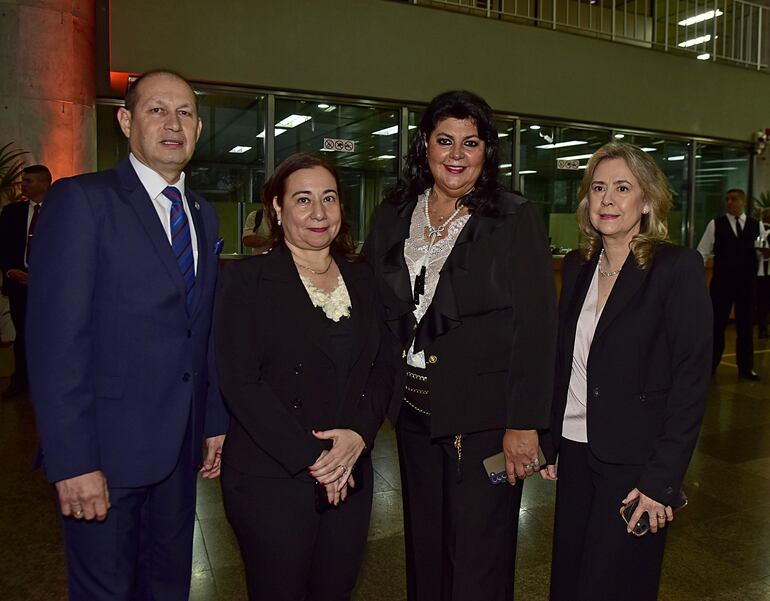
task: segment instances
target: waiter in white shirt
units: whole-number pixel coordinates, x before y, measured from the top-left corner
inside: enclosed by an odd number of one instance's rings
[[[762,220],[760,223],[760,237],[759,244],[762,256],[760,257],[756,283],[757,303],[757,313],[758,335],[761,340],[770,337],[768,330],[768,315],[770,312],[770,206],[762,211]]]
[[[714,341],[712,371],[716,370],[723,354],[725,342],[725,330],[733,305],[735,308],[737,365],[740,378],[759,381],[759,375],[753,370],[752,310],[756,277],[760,252],[754,247],[760,232],[759,222],[745,214],[746,195],[742,189],[731,189],[726,192],[726,214],[709,221],[697,250],[706,258],[713,254],[713,273],[710,290],[714,314]]]

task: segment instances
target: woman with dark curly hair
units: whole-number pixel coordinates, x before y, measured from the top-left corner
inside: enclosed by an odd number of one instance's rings
[[[398,340],[399,376],[388,414],[396,424],[404,501],[408,596],[409,601],[463,600],[510,601],[513,590],[517,526],[523,479],[539,469],[537,431],[548,423],[555,338],[555,297],[550,255],[542,217],[536,206],[520,196],[504,191],[498,183],[497,129],[492,111],[484,100],[469,92],[455,91],[437,96],[428,106],[412,142],[403,177],[378,210],[364,253],[374,268],[384,305],[386,323]],[[503,453],[493,479],[482,461]]]
[[[712,312],[699,252],[674,245],[668,240],[667,216],[672,202],[668,182],[649,154],[630,144],[613,142],[600,148],[589,160],[579,193],[578,222],[585,244],[564,258],[552,425],[541,441],[547,464],[540,473],[544,479],[555,480],[558,472],[550,601],[594,601],[599,600],[654,601],[657,597],[666,533],[663,529],[673,518],[673,510],[686,503],[679,490],[697,439],[710,378]]]

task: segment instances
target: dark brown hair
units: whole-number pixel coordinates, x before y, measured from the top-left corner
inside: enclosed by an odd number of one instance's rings
[[[182,75],[172,70],[164,69],[157,69],[148,71],[137,78],[129,85],[124,98],[124,103],[125,107],[128,111],[133,112],[136,106],[138,100],[140,83],[144,80],[153,76],[159,75],[163,75],[178,79],[189,87],[195,101],[196,113],[200,114],[199,105],[199,99],[192,86]]]
[[[52,175],[50,171],[47,166],[40,164],[36,164],[28,166],[23,169],[22,173],[26,174],[35,175],[42,175],[46,179],[49,187],[52,181]]]
[[[261,195],[264,208],[264,214],[267,218],[270,229],[269,243],[271,248],[284,240],[283,228],[277,224],[277,215],[272,201],[276,197],[278,205],[282,207],[285,191],[286,181],[290,175],[299,170],[320,167],[328,171],[333,177],[336,183],[341,215],[340,227],[337,235],[331,244],[331,249],[341,254],[348,260],[353,259],[355,254],[355,244],[351,235],[349,226],[345,218],[344,205],[342,200],[340,180],[337,171],[334,166],[318,156],[305,153],[297,153],[290,156],[278,165],[274,172],[263,187]]]

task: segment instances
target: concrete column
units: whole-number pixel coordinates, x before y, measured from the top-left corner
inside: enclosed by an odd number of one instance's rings
[[[50,168],[55,179],[94,170],[96,162],[95,75],[95,0],[0,0],[0,125],[0,145],[14,141],[14,148],[30,151],[25,160],[26,164],[43,163]]]

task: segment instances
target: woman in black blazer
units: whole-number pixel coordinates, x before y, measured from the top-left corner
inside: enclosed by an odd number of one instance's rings
[[[540,441],[548,464],[540,476],[555,480],[558,454],[558,478],[550,597],[552,601],[656,600],[665,540],[665,524],[673,519],[672,509],[682,504],[679,490],[697,439],[709,384],[712,337],[712,316],[701,256],[694,250],[672,245],[667,238],[667,217],[672,198],[665,177],[649,154],[630,144],[610,143],[599,149],[589,161],[579,194],[578,220],[585,242],[582,249],[568,254],[563,263],[554,399],[550,430]],[[619,512],[621,505],[638,502],[626,525]],[[649,519],[649,534],[638,536],[632,531],[642,519]]]
[[[371,449],[390,394],[388,363],[378,357],[381,342],[374,279],[366,263],[352,260],[353,243],[343,217],[336,170],[317,157],[301,154],[290,157],[277,168],[262,193],[273,237],[272,251],[224,268],[223,283],[216,314],[215,339],[221,388],[233,418],[223,450],[222,485],[226,513],[238,539],[244,561],[250,600],[349,600],[365,548],[372,497]]]
[[[491,108],[480,98],[467,92],[448,92],[437,97],[427,108],[412,143],[404,177],[379,208],[363,253],[374,267],[385,308],[386,325],[397,336],[400,367],[389,415],[396,425],[404,502],[408,600],[413,601],[461,600],[510,601],[513,591],[517,526],[523,478],[534,473],[537,463],[537,429],[547,425],[550,405],[556,311],[551,262],[543,220],[538,208],[523,197],[503,191],[498,184],[497,132]],[[492,484],[481,461],[504,451],[503,483]]]

